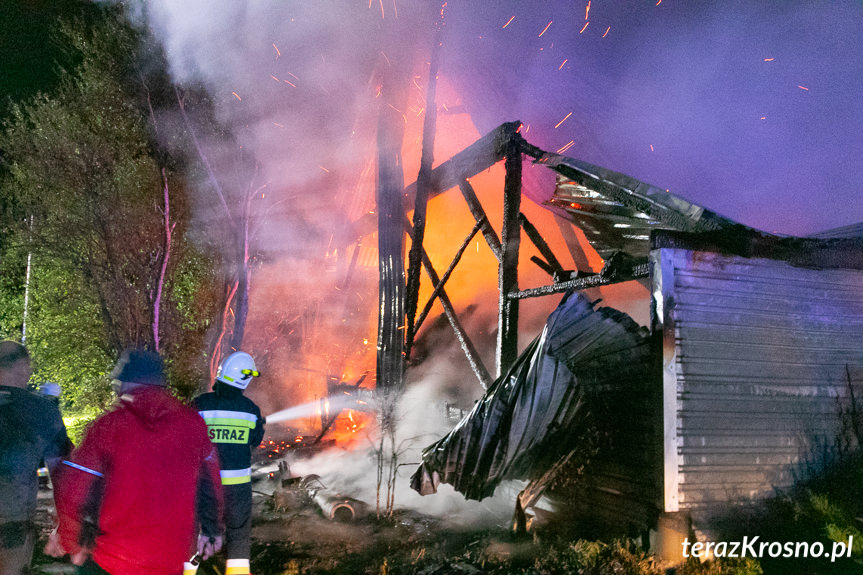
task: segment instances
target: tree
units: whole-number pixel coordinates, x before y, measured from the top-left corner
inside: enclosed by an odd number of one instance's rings
[[[151,83],[163,88],[167,83],[157,64],[146,75],[135,67],[142,50],[149,50],[150,61],[158,63],[159,53],[143,34],[130,28],[113,10],[96,27],[83,31],[67,25],[63,36],[80,57],[78,66],[63,73],[58,91],[13,106],[0,140],[6,174],[2,192],[6,221],[15,223],[15,240],[5,246],[7,253],[32,252],[35,273],[31,285],[33,304],[28,340],[41,376],[61,380],[73,400],[87,405],[100,402],[108,383],[103,373],[122,348],[133,346],[160,349],[166,357],[173,384],[184,395],[194,390],[206,364],[203,342],[215,301],[208,286],[211,261],[187,240],[188,202],[181,165],[156,146]]]

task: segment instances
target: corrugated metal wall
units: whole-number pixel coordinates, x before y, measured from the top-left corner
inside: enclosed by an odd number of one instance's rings
[[[839,269],[817,270],[794,267],[782,261],[752,259],[676,249],[660,249],[651,253],[655,327],[663,330],[664,459],[665,511],[689,510],[695,520],[722,513],[731,502],[767,495],[799,478],[811,464],[818,466],[824,445],[831,445],[841,430],[841,407],[848,399],[847,364],[853,382],[863,385],[863,271]]]

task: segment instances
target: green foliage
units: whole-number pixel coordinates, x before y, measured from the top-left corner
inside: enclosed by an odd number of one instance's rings
[[[111,369],[113,357],[105,345],[104,326],[100,318],[97,302],[81,276],[72,269],[64,268],[63,262],[55,259],[34,258],[31,282],[31,296],[27,343],[34,360],[34,380],[39,381],[55,381],[61,385],[64,411],[77,414],[85,413],[92,408],[98,409],[106,407],[111,402],[111,392],[106,373]]]
[[[0,253],[0,340],[10,340],[21,341],[24,301],[24,291],[27,257],[17,246],[9,246]]]
[[[140,33],[109,12],[97,26],[65,25],[63,43],[76,54],[77,67],[63,72],[57,91],[14,104],[0,134],[0,149],[5,176],[0,187],[0,273],[0,335],[20,340],[27,254],[33,256],[26,334],[38,380],[53,380],[64,386],[63,404],[66,414],[87,415],[104,408],[111,399],[106,373],[124,347],[154,347],[154,304],[160,281],[163,288],[159,319],[159,348],[166,360],[170,383],[179,396],[188,397],[198,386],[207,369],[204,340],[218,299],[212,287],[214,260],[203,255],[187,241],[188,201],[182,172],[170,170],[179,165],[156,146],[149,82],[160,86],[165,80],[158,74],[145,77],[136,69],[136,58],[150,49],[149,58],[158,64],[158,50]],[[166,277],[161,276],[166,247],[165,185],[169,191],[172,239]]]

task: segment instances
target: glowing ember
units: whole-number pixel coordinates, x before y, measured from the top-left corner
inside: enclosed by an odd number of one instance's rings
[[[572,114],[572,112],[570,112],[556,125],[555,124],[555,129],[556,129],[566,121]]]
[[[561,154],[565,152],[574,145],[574,140],[570,140],[566,145],[557,150],[557,153]]]

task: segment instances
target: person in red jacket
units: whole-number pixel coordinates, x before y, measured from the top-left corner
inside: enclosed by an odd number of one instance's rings
[[[208,437],[206,426],[195,411],[176,400],[166,391],[161,359],[157,354],[143,350],[126,350],[112,373],[119,398],[114,407],[92,423],[81,444],[61,465],[62,470],[54,482],[59,526],[45,551],[52,555],[68,551],[81,573],[109,573],[113,575],[178,575],[194,550],[198,523],[200,527],[197,544],[199,555],[209,556],[221,546],[219,519],[222,503],[218,456]]]

